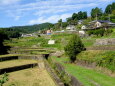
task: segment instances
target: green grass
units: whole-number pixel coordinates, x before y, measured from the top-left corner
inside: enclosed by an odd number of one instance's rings
[[[83,44],[84,44],[85,47],[93,46],[93,44],[94,44],[96,39],[88,38],[83,38],[85,39],[81,39]]]
[[[87,69],[83,67],[73,64],[68,64],[64,63],[64,61],[68,61],[68,58],[64,57],[66,58],[60,58],[52,57],[52,59],[58,62],[59,62],[64,66],[66,71],[76,77],[79,81],[83,83],[84,86],[97,86],[94,84],[98,84],[100,86],[114,86],[115,85],[115,81],[114,77],[111,77],[102,73],[96,71],[92,69]]]
[[[34,45],[38,45],[39,47],[39,43],[40,43],[45,40],[43,37],[35,38],[37,37],[26,37],[24,38],[14,39],[4,42],[10,46],[15,47],[13,46],[26,47],[32,47]]]
[[[25,38],[20,37],[19,39],[14,39],[7,41],[6,41],[3,43],[12,47],[16,46],[21,47],[30,47],[30,48],[34,46],[34,47],[38,47],[41,48],[39,47],[48,48],[56,48],[60,50],[63,50],[65,45],[66,45],[69,39],[71,38],[72,34],[66,33],[56,33],[58,34],[54,34],[48,37],[50,38],[47,38],[47,36],[37,37],[23,37]],[[87,47],[93,46],[94,42],[95,44],[96,39],[112,38],[115,38],[115,29],[113,29],[113,31],[110,35],[101,37],[93,36],[95,37],[87,37],[82,39],[82,41],[86,48]],[[49,39],[51,39],[55,40],[55,44],[53,45],[49,45],[48,42]]]

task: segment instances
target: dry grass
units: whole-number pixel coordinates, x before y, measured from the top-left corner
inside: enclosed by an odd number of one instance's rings
[[[3,85],[4,86],[57,86],[55,84],[49,75],[46,70],[42,70],[37,68],[32,68],[34,69],[31,68],[29,69],[27,69],[15,72],[10,73],[8,77],[9,79],[10,80]]]
[[[7,61],[0,62],[0,69],[10,67],[22,65],[27,64],[33,63],[37,63],[37,61],[35,60],[22,60],[21,59],[17,60]]]
[[[15,54],[7,54],[5,55],[0,55],[0,58],[6,57],[17,56],[19,55]]]

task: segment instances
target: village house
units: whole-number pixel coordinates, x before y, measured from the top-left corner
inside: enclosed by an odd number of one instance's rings
[[[70,25],[66,27],[66,30],[73,31],[77,30],[76,29],[76,27],[74,25]]]
[[[53,30],[48,30],[46,31],[47,35],[51,35],[52,31]]]
[[[78,24],[82,24],[83,22],[84,21],[80,20],[79,19]]]
[[[107,26],[108,27],[115,26],[115,23],[113,23],[107,20],[94,20],[96,21],[91,21],[89,24],[91,29],[102,28],[100,27]]]
[[[83,25],[81,28],[81,30],[83,30],[87,29],[86,25]]]
[[[21,37],[38,37],[38,33],[36,32],[29,34],[22,34]]]
[[[33,36],[33,34],[22,34],[21,37],[29,37]]]

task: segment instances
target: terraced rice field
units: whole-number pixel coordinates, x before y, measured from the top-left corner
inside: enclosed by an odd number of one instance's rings
[[[38,69],[38,67],[34,68],[32,68],[18,71],[10,73],[9,74],[8,78],[10,79],[2,86],[56,86],[54,82],[48,73],[45,69]]]
[[[24,60],[18,59],[20,60],[13,60],[0,62],[0,69],[5,68],[17,66],[28,64],[38,63],[37,62],[36,60]]]

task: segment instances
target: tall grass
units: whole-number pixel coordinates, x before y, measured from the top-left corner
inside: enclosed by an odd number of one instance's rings
[[[91,62],[96,62],[97,65],[103,67],[107,68],[113,72],[115,71],[115,51],[100,51],[94,50],[90,50],[88,51],[84,51],[77,55],[77,59],[86,61]]]

